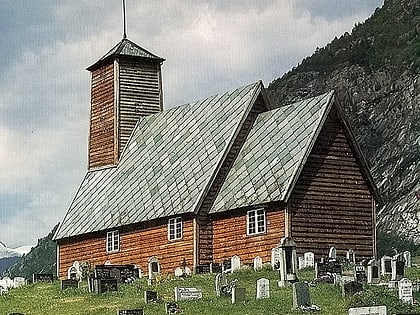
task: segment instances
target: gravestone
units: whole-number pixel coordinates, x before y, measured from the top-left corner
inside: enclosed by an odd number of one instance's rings
[[[33,283],[38,282],[53,282],[53,274],[33,274]]]
[[[283,237],[279,245],[280,250],[279,279],[278,283],[279,287],[283,287],[294,282],[298,281],[296,274],[297,274],[297,263],[296,248],[296,244],[291,237]]]
[[[304,268],[305,268],[304,262],[304,258],[301,256],[299,256],[298,259],[298,270],[300,270]]]
[[[367,269],[367,283],[370,284],[376,284],[380,282],[379,265],[379,264],[375,259],[371,259],[368,264]]]
[[[240,257],[236,255],[235,255],[231,257],[231,272],[233,272],[240,269],[241,268],[241,264]]]
[[[148,279],[151,280],[151,281],[156,279],[156,276],[160,274],[160,267],[159,260],[155,257],[150,257],[148,260]]]
[[[405,262],[402,254],[397,254],[399,255],[394,256],[391,261],[391,281],[397,281],[401,280],[404,276],[405,266]]]
[[[257,280],[256,298],[259,299],[270,298],[270,291],[269,280],[265,278],[262,278]]]
[[[309,287],[307,283],[301,282],[295,282],[297,283],[293,283],[293,308],[296,309],[303,307],[311,307],[312,303],[310,297]]]
[[[405,261],[405,267],[412,267],[411,256],[411,252],[409,251],[404,251],[403,253],[403,257]]]
[[[221,273],[222,271],[222,265],[217,263],[210,263],[210,273]]]
[[[174,314],[181,313],[182,311],[178,304],[179,303],[173,302],[169,302],[165,304],[165,310],[166,314]]]
[[[106,264],[102,265],[96,265],[94,270],[94,274],[96,279],[107,279],[114,278],[120,283],[126,282],[130,282],[139,277],[139,273],[135,265],[130,264],[124,265],[117,265]]]
[[[94,282],[94,292],[98,294],[101,294],[107,292],[113,292],[118,291],[118,283],[117,279],[111,278],[107,279],[94,279],[93,284]]]
[[[174,275],[177,277],[181,277],[185,276],[184,271],[182,268],[178,267],[177,267],[174,272]]]
[[[353,249],[349,249],[346,254],[346,258],[349,263],[355,264],[356,262],[356,257],[355,253]]]
[[[387,315],[387,310],[386,306],[371,306],[367,307],[362,307],[350,308],[348,311],[348,315]]]
[[[118,310],[118,315],[142,315],[144,314],[143,309],[127,309],[123,310]]]
[[[353,295],[359,292],[363,291],[363,284],[359,282],[353,281],[349,282],[347,282],[342,284],[342,296],[344,297],[349,295]]]
[[[236,304],[245,301],[245,288],[232,287],[232,294],[231,298],[232,304]]]
[[[211,273],[211,268],[210,264],[200,264],[202,265],[197,265],[195,268],[195,272],[196,274],[200,274]]]
[[[68,274],[67,277],[68,279],[79,280],[82,278],[82,269],[79,262],[77,261],[76,260],[68,270]]]
[[[331,259],[336,259],[336,249],[333,245],[329,250],[328,258]]]
[[[355,273],[354,271],[354,273],[356,282],[361,282],[359,283],[366,282],[367,282],[367,278],[366,271],[365,267],[362,265],[358,265],[354,266]]]
[[[222,287],[227,285],[227,279],[225,274],[224,273],[220,273],[216,275],[215,280],[215,288],[216,294],[219,298],[221,295],[222,291]]]
[[[156,291],[151,291],[148,290],[144,291],[144,299],[146,304],[153,302],[157,302],[158,300],[158,296]]]
[[[14,281],[10,278],[8,276],[4,276],[6,277],[3,277],[2,282],[2,286],[6,288],[7,289],[14,288]]]
[[[258,271],[262,269],[263,265],[263,262],[261,257],[260,256],[256,256],[253,261],[253,267],[254,271]]]
[[[197,300],[202,298],[202,290],[198,288],[190,287],[176,287],[174,288],[175,296],[175,302],[187,300]]]
[[[274,248],[273,247],[271,254],[271,263],[272,267],[274,270],[278,270],[280,265],[280,255],[281,249],[278,247]]]
[[[388,256],[383,256],[381,259],[381,274],[382,276],[387,274],[391,274],[392,270],[391,263],[392,257]]]
[[[231,271],[232,267],[231,259],[227,259],[229,260],[224,260],[222,264],[222,272],[226,272]]]
[[[74,279],[64,279],[66,280],[61,280],[61,290],[65,290],[71,288],[79,288],[79,281]]]
[[[314,253],[312,252],[305,252],[303,258],[304,256],[304,267],[309,268],[314,268],[315,264],[315,260]]]
[[[22,277],[16,277],[14,279],[13,278],[14,288],[18,288],[26,284],[26,279]]]
[[[413,304],[413,290],[412,281],[406,278],[402,278],[398,283],[399,299],[403,301],[408,303]]]

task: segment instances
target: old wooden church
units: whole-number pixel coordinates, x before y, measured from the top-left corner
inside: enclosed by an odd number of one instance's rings
[[[243,263],[250,263],[256,255],[269,263],[272,250],[283,236],[291,236],[297,244],[297,254],[312,250],[317,258],[326,255],[330,246],[335,246],[339,255],[352,248],[359,257],[375,256],[375,188],[365,161],[339,106],[333,92],[278,108],[272,108],[262,83],[258,82],[215,96],[169,110],[163,110],[161,68],[164,60],[125,38],[88,69],[92,74],[88,170],[55,235],[59,277],[64,277],[74,261],[96,264],[134,264],[145,270],[151,256],[158,260],[162,273],[171,273],[184,262],[191,268],[211,262],[219,263],[237,254]]]

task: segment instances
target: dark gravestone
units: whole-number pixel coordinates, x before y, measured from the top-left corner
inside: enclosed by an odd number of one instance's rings
[[[356,281],[359,282],[365,282],[367,281],[367,277],[365,269],[365,267],[361,265],[357,265],[356,267],[355,265],[355,273]]]
[[[392,272],[391,259],[387,259],[386,261],[385,259],[385,271],[386,273],[390,273]]]
[[[372,266],[372,278],[379,278],[379,267],[377,266]]]
[[[128,264],[130,265],[99,265],[95,266],[95,278],[100,279],[107,279],[112,278],[116,279],[119,283],[123,282],[127,282],[134,279],[138,278],[139,274],[138,269],[134,265]]]
[[[228,270],[230,270],[232,267],[231,260],[225,260],[222,265],[223,265],[222,267],[223,271]]]
[[[54,276],[53,278],[53,274],[33,274],[33,282],[53,282]]]
[[[146,290],[145,292],[144,290],[144,295],[145,303],[157,302],[158,298],[157,293],[156,291],[152,291]]]
[[[18,313],[15,312],[11,313],[6,314],[8,315],[26,315],[23,313]]]
[[[222,271],[222,266],[220,264],[216,263],[211,263],[210,266],[210,272],[213,273],[221,273]]]
[[[182,311],[179,306],[178,303],[174,302],[169,302],[165,304],[165,308],[166,314],[173,314],[180,313]]]
[[[303,282],[295,282],[297,283],[293,283],[293,308],[295,309],[303,307],[311,307],[312,305],[310,297],[309,288],[308,284]]]
[[[61,290],[63,290],[71,288],[78,288],[79,286],[79,281],[77,280],[71,279],[67,279],[65,280],[61,280]]]
[[[94,279],[94,281],[95,293],[100,294],[107,292],[111,292],[118,291],[118,283],[117,279]]]
[[[344,283],[342,286],[342,296],[344,297],[348,295],[353,295],[359,292],[363,291],[363,287],[362,283],[354,281],[350,281],[352,282]]]
[[[118,311],[118,315],[143,315],[144,313],[143,314],[143,309],[129,309],[125,310],[120,310]]]
[[[210,273],[210,264],[204,264],[200,265],[197,265],[195,268],[195,273],[197,274],[201,274]]]
[[[403,260],[401,261],[402,260],[397,260],[396,265],[396,273],[397,277],[402,277],[400,278],[404,277],[405,262]]]

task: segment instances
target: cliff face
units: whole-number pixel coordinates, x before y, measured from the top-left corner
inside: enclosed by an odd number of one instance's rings
[[[377,10],[365,23],[355,26],[351,34],[345,34],[316,52],[287,74],[271,83],[268,89],[274,105],[280,106],[334,89],[371,169],[376,184],[383,199],[383,203],[378,210],[378,227],[384,231],[391,230],[420,243],[420,89],[420,2],[411,0],[386,0],[383,7]]]

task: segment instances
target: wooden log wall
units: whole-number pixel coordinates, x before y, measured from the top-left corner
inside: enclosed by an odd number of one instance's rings
[[[264,263],[271,262],[271,250],[280,243],[281,238],[285,236],[285,214],[282,208],[266,210],[266,216],[267,228],[266,233],[249,236],[247,234],[247,228],[246,211],[236,215],[224,216],[213,220],[213,258],[214,262],[220,263],[227,259],[230,259],[233,255],[237,255],[241,258],[241,263],[247,264],[251,264],[256,256],[260,256]]]
[[[261,94],[257,98],[243,124],[233,144],[213,182],[203,202],[198,214],[198,264],[204,264],[213,262],[213,248],[212,250],[213,238],[212,223],[208,213],[215,200],[226,177],[246,139],[259,113],[261,113],[268,110]]]
[[[150,115],[163,110],[162,98],[161,79],[160,63],[153,62],[141,62],[137,60],[127,59],[119,59],[119,82],[120,86],[119,97],[119,124],[118,128],[119,136],[119,154],[120,156],[137,122],[140,117]]]
[[[167,220],[161,220],[159,225],[128,231],[120,231],[120,251],[113,253],[106,253],[106,232],[101,233],[101,235],[91,236],[84,236],[83,239],[73,240],[61,240],[59,244],[59,278],[63,279],[67,277],[67,271],[75,261],[84,262],[89,262],[94,265],[100,265],[108,261],[114,264],[134,264],[141,267],[142,271],[147,274],[148,270],[148,258],[154,256],[159,259],[162,274],[173,274],[175,268],[180,267],[185,257],[188,266],[192,269],[193,265],[193,229],[192,220],[183,220],[183,238],[180,240],[168,241]]]
[[[115,164],[115,145],[114,138],[115,128],[114,91],[114,70],[113,63],[102,67],[92,72],[91,87],[91,119],[90,126],[88,162],[89,168]]]
[[[352,247],[358,257],[372,257],[374,253],[374,214],[373,198],[363,174],[360,164],[334,108],[333,108],[322,130],[304,167],[290,198],[291,216],[291,235],[297,244],[297,251],[299,255],[307,251],[313,251],[318,259],[327,255],[330,247],[335,246],[338,254],[344,256],[346,251]]]

